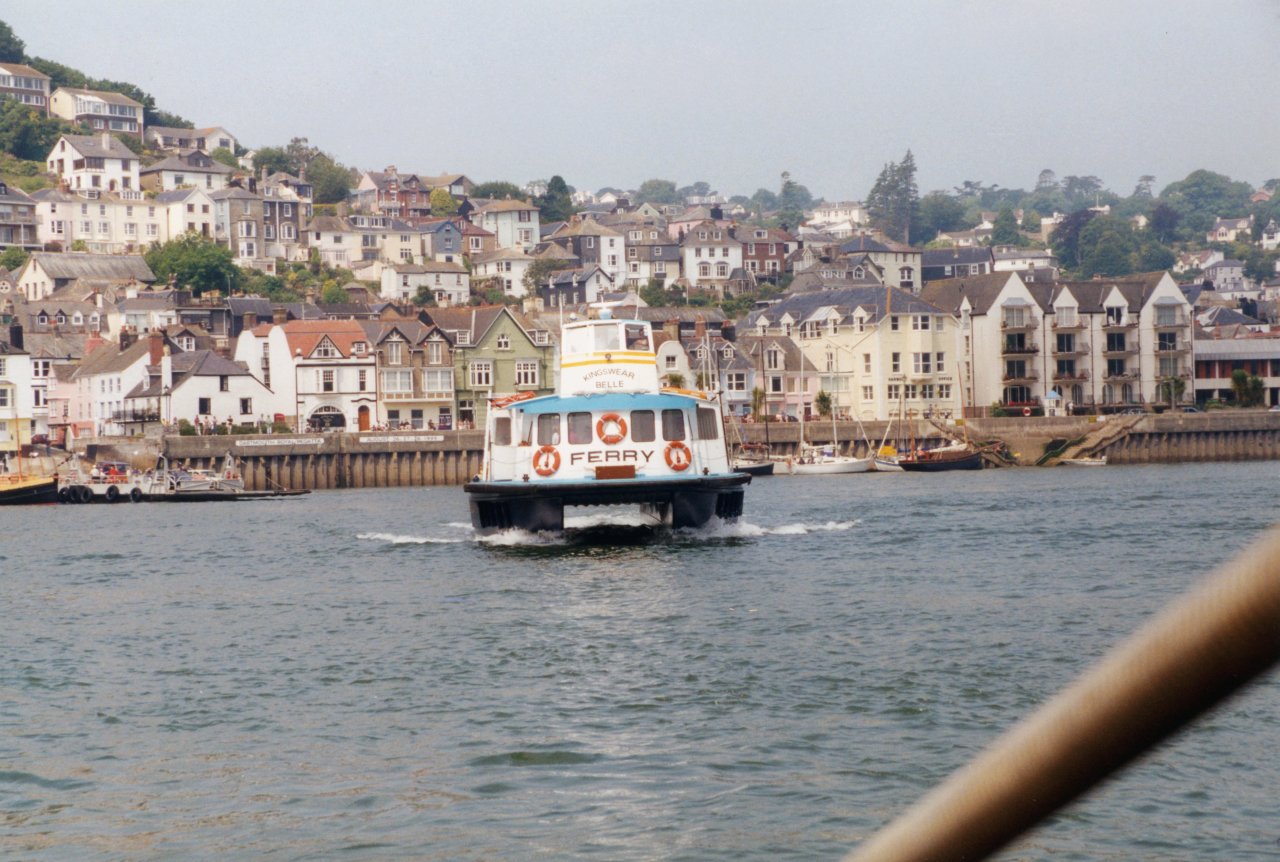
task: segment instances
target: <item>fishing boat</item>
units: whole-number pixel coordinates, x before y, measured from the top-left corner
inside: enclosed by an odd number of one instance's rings
[[[770,458],[768,447],[763,444],[754,444],[744,443],[734,447],[731,458],[731,469],[735,472],[740,472],[755,476],[770,476],[774,474],[775,462]]]
[[[651,326],[645,321],[613,319],[607,310],[597,319],[565,323],[562,333],[562,353],[556,395],[521,393],[490,399],[485,426],[484,452],[480,472],[465,486],[474,528],[482,534],[513,528],[534,531],[563,531],[565,507],[635,505],[656,523],[678,528],[701,527],[716,517],[730,522],[741,515],[745,487],[752,477],[731,469],[720,406],[707,392],[661,388]]]

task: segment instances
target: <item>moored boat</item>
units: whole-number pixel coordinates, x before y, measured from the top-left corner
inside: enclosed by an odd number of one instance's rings
[[[957,470],[979,470],[983,468],[983,452],[965,443],[956,443],[950,445],[929,449],[915,449],[905,454],[900,454],[895,461],[902,470],[909,472],[937,472]]]
[[[849,474],[867,472],[872,468],[873,457],[861,458],[837,455],[831,447],[806,447],[798,457],[786,459],[785,470],[792,475],[820,475]]]
[[[0,505],[16,505],[54,503],[58,502],[58,489],[56,477],[42,477],[30,476],[14,473],[16,474],[0,474]]]
[[[463,487],[468,496],[473,526],[482,534],[510,528],[538,531],[563,531],[565,507],[623,505],[637,506],[657,523],[675,527],[701,527],[716,517],[731,522],[741,514],[745,487],[752,477],[731,469],[719,403],[704,393],[660,387],[650,325],[643,321],[613,319],[604,311],[600,319],[567,323],[563,329],[561,366],[556,394],[536,397],[526,392],[490,399],[483,460],[480,473]]]

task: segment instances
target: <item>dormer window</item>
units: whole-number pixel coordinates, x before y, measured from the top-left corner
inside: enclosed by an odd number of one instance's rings
[[[72,317],[72,321],[73,325],[78,326],[82,326],[84,321],[83,316],[81,312],[77,311]]]
[[[340,355],[335,346],[328,339],[324,339],[313,351],[312,356],[316,358],[338,358]]]
[[[48,325],[49,319],[45,312],[41,312],[37,317],[37,323],[41,325]]]
[[[353,354],[358,355],[363,355],[367,349],[367,343],[362,341],[356,341],[358,342],[353,342],[352,349]]]
[[[65,325],[67,321],[66,315],[61,310],[56,314],[55,321],[60,325]]]

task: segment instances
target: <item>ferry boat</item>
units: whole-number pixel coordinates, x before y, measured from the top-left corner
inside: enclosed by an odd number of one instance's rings
[[[513,528],[534,531],[563,531],[565,507],[635,505],[660,524],[676,528],[701,527],[716,517],[730,522],[742,514],[744,490],[752,477],[731,468],[720,405],[706,393],[661,387],[650,324],[645,321],[613,319],[606,309],[598,319],[566,323],[563,327],[560,370],[555,395],[535,396],[525,393],[490,399],[481,472],[465,485],[474,528],[482,534]]]

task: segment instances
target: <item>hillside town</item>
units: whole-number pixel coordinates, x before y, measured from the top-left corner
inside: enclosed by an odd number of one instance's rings
[[[653,322],[663,382],[721,393],[725,413],[751,423],[828,416],[865,421],[921,416],[1066,415],[1280,404],[1280,343],[1273,326],[1280,281],[1231,254],[1244,245],[1275,257],[1280,227],[1234,212],[1219,212],[1200,241],[1182,242],[1168,267],[1117,273],[1058,256],[1066,229],[1111,219],[1140,234],[1154,230],[1147,215],[1119,216],[1107,204],[1039,216],[1027,208],[978,211],[979,224],[912,243],[912,224],[897,225],[876,202],[808,200],[803,210],[772,210],[701,187],[656,203],[651,189],[571,192],[560,177],[522,187],[392,166],[356,172],[341,201],[319,204],[307,169],[275,170],[223,125],[183,128],[146,124],[144,105],[122,93],[61,86],[32,66],[0,62],[0,96],[65,125],[40,162],[42,188],[29,192],[0,181],[0,252],[14,267],[0,270],[0,451],[109,436],[322,430],[446,430],[482,427],[490,398],[551,391],[562,324],[606,309]],[[215,253],[214,272],[175,265],[170,253]],[[1269,202],[1275,187],[1253,190],[1252,203]],[[544,205],[553,194],[568,199],[562,213]]]

